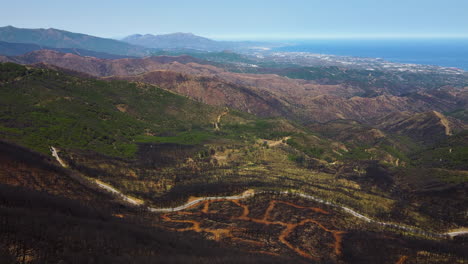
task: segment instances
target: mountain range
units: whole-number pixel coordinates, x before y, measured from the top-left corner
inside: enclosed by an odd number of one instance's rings
[[[11,26],[0,27],[0,54],[5,55],[20,55],[31,51],[43,49],[49,49],[80,54],[84,56],[93,56],[103,58],[114,58],[110,55],[125,56],[135,56],[140,57],[147,56],[162,50],[189,50],[214,51],[247,49],[262,45],[271,46],[273,44],[253,42],[241,42],[217,41],[202,37],[189,33],[177,33],[162,35],[153,35],[149,34],[143,35],[137,34],[126,37],[121,41],[112,39],[98,37],[51,28],[45,29],[32,29],[18,28]]]
[[[246,41],[242,42],[224,41],[217,41],[207,38],[195,35],[191,33],[178,33],[167,34],[161,35],[143,34],[136,34],[128,36],[122,39],[122,41],[133,44],[150,48],[171,50],[184,49],[190,50],[209,51],[238,50],[247,48],[253,48],[262,46],[265,47],[276,46],[270,43],[250,42]]]
[[[396,71],[347,67],[303,65],[297,61],[283,62],[251,54],[217,51],[243,49],[253,43],[220,42],[184,33],[161,35],[134,35],[119,41],[53,29],[23,29],[0,27],[0,263],[381,263],[464,263],[466,256],[468,173],[468,75],[457,71],[420,71],[412,67]]]
[[[0,27],[0,41],[15,43],[23,43],[34,44],[47,47],[58,48],[72,48],[119,55],[134,56],[144,56],[150,54],[151,50],[140,46],[133,45],[116,40],[97,37],[84,34],[70,32],[51,28],[47,29],[29,29],[17,28],[12,26]]]
[[[132,56],[119,55],[102,52],[98,52],[94,51],[75,48],[54,48],[35,44],[23,43],[13,43],[0,41],[0,50],[2,55],[9,56],[16,56],[25,54],[33,51],[42,50],[52,50],[63,53],[68,53],[75,54],[81,56],[95,57],[97,58],[110,59],[127,58]]]
[[[6,57],[0,60],[25,64],[44,63],[75,71],[86,73],[93,76],[144,82],[162,86],[167,89],[175,91],[206,103],[234,107],[240,110],[263,115],[275,116],[279,113],[286,117],[303,122],[325,122],[337,119],[352,119],[367,123],[377,118],[396,111],[407,111],[418,112],[434,110],[441,112],[448,112],[465,108],[467,103],[467,88],[452,88],[417,90],[403,95],[395,95],[388,93],[373,97],[359,96],[366,87],[359,84],[351,85],[345,83],[341,84],[325,84],[315,81],[293,79],[271,74],[250,74],[230,72],[205,61],[188,56],[173,57],[169,56],[159,56],[143,58],[108,60],[44,50],[38,51],[15,57]],[[244,96],[231,96],[240,93]],[[184,75],[186,80],[179,78]],[[232,99],[226,100],[226,95]]]

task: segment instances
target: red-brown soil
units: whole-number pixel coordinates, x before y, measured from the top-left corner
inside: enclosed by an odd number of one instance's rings
[[[321,231],[319,235],[324,236],[329,236],[332,243],[326,246],[332,249],[330,253],[338,256],[341,254],[342,242],[342,236],[345,232],[344,231],[336,230],[327,223],[314,217],[316,214],[326,215],[330,215],[329,212],[320,208],[304,206],[285,201],[275,200],[270,201],[267,208],[261,217],[254,217],[250,216],[250,207],[238,200],[213,200],[211,201],[205,201],[202,205],[194,206],[193,210],[180,212],[168,213],[161,216],[164,224],[168,229],[181,232],[191,231],[207,233],[216,241],[220,241],[224,239],[229,239],[236,242],[258,247],[257,252],[261,252],[268,254],[277,255],[278,253],[273,251],[263,250],[269,248],[273,244],[277,244],[273,247],[284,246],[294,253],[302,257],[313,260],[317,260],[321,259],[321,252],[316,252],[299,244],[295,241],[291,241],[290,236],[299,227],[309,224],[315,225]],[[273,230],[272,226],[276,226],[280,227],[280,231],[276,236],[277,242],[265,241],[263,239],[247,238],[242,234],[247,229],[234,224],[239,221],[244,222],[248,222],[247,225],[252,223],[262,225],[269,229]],[[205,220],[211,216],[215,217],[221,213],[217,210],[211,210],[210,206],[216,203],[232,203],[234,206],[231,211],[238,214],[226,219],[227,225],[219,228]],[[280,205],[302,210],[304,214],[304,219],[297,221],[291,219],[287,220],[279,220],[277,216],[272,213],[278,210]],[[188,224],[188,227],[168,227],[169,223],[184,224]]]

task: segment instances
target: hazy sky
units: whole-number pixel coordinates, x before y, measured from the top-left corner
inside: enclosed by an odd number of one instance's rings
[[[17,27],[38,28],[54,28],[106,37],[119,37],[136,33],[149,33],[156,34],[176,32],[189,32],[213,38],[231,38],[250,39],[273,38],[280,39],[318,37],[348,37],[357,36],[374,37],[397,36],[468,36],[468,0],[234,0],[230,1],[216,0],[76,0],[0,0],[1,15],[0,26],[12,25]]]

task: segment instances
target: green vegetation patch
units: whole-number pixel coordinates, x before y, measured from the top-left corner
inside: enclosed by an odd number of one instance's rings
[[[226,130],[235,135],[254,136],[258,138],[271,140],[278,139],[282,138],[291,134],[291,131],[284,131],[278,130],[275,124],[275,119],[269,120],[256,120],[256,121],[244,124],[228,124],[223,127],[224,130]]]
[[[306,146],[297,142],[296,140],[291,138],[287,140],[287,144],[299,150],[300,150],[311,157],[317,158],[321,158],[323,155],[325,151],[323,148],[315,146]]]
[[[187,145],[194,145],[201,144],[205,142],[209,139],[215,137],[214,133],[207,131],[187,131],[176,134],[176,136],[156,136],[140,135],[136,137],[136,142],[141,143],[173,143]]]
[[[136,141],[146,142],[145,134],[157,134],[173,130],[178,136],[174,138],[156,139],[160,142],[199,143],[209,137],[210,133],[202,132],[212,130],[212,122],[220,110],[163,90],[154,86],[129,83],[124,81],[115,81],[109,82],[92,79],[79,78],[51,70],[41,69],[31,69],[14,64],[0,64],[1,73],[0,86],[0,136],[45,153],[49,152],[49,146],[92,150],[107,155],[123,157],[133,157],[137,148]],[[184,132],[193,130],[198,132]]]
[[[433,146],[422,151],[417,152],[412,155],[414,165],[420,167],[441,168],[445,169],[468,170],[468,131],[464,131],[445,140]]]
[[[372,155],[372,154],[366,151],[367,148],[363,146],[359,147],[355,147],[348,150],[350,151],[346,152],[343,152],[343,156],[342,157],[343,159],[354,160],[367,160],[371,159]]]

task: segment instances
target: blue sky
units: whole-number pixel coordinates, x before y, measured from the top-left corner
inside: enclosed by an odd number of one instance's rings
[[[106,37],[119,37],[135,33],[149,33],[156,34],[176,32],[189,32],[213,38],[234,39],[286,39],[344,37],[430,37],[438,36],[445,37],[468,37],[468,0],[267,0],[151,0],[82,0],[78,1],[60,0],[0,0],[1,9],[0,26],[12,25],[17,27],[38,28],[56,28]]]

